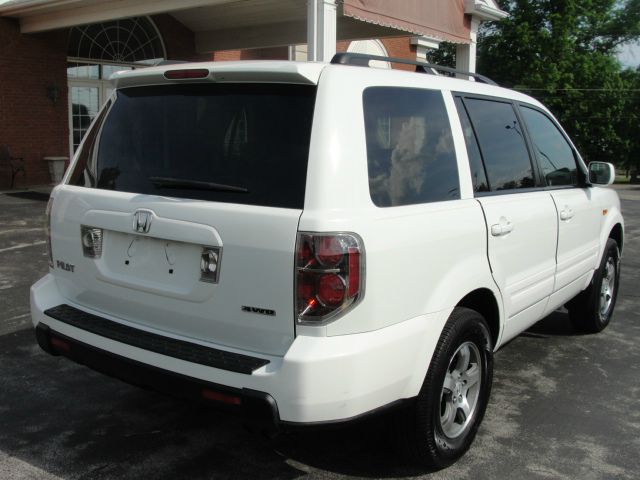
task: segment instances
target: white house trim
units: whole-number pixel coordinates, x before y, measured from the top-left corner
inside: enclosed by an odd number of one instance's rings
[[[416,59],[420,61],[427,62],[427,53],[431,50],[438,50],[441,40],[424,36],[419,37],[413,37],[409,40],[411,44],[416,46]]]
[[[508,13],[500,9],[497,3],[493,0],[465,0],[465,13],[473,16],[482,21],[491,21],[500,20],[507,17]]]
[[[2,16],[20,16],[21,33],[31,33],[69,27],[82,24],[103,22],[116,19],[165,13],[183,9],[228,3],[228,0],[128,0],[124,2],[120,0],[106,0],[88,4],[81,0],[60,0],[58,1],[27,1],[14,5],[9,5],[2,9]]]
[[[307,57],[307,61],[330,61],[333,56],[336,52],[337,32],[337,9],[335,0],[307,0],[307,46],[308,44]]]
[[[484,21],[495,21],[503,19],[508,16],[508,13],[500,9],[497,3],[493,0],[465,0],[465,13],[471,15],[470,36],[470,44],[457,45],[456,50],[456,68],[462,70],[475,73],[476,69],[477,41],[477,35],[480,24]]]

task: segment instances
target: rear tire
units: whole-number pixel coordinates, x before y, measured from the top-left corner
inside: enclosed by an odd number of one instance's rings
[[[492,344],[488,326],[480,314],[467,308],[457,307],[452,313],[444,328],[437,345],[421,390],[413,405],[400,412],[396,427],[400,443],[413,461],[435,470],[450,466],[468,450],[483,418],[491,391],[493,365]]]
[[[620,257],[619,250],[616,240],[608,238],[599,268],[595,273],[589,287],[582,292],[567,304],[570,320],[576,330],[585,333],[597,333],[605,329],[610,322],[616,302],[619,284],[620,268]]]

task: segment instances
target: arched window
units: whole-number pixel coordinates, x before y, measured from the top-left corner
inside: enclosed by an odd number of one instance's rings
[[[359,53],[387,57],[388,54],[382,42],[376,39],[370,40],[359,40],[351,42],[348,47],[347,52],[354,53]],[[385,68],[390,69],[391,65],[388,61],[375,61],[370,62],[370,66],[380,68]]]
[[[84,59],[118,63],[121,64],[150,63],[167,57],[160,34],[151,20],[146,17],[138,17],[73,27],[69,33],[68,56],[75,59]]]
[[[70,137],[69,142],[71,154],[76,151],[90,124],[97,114],[101,105],[109,98],[113,91],[113,86],[108,80],[114,72],[148,66],[166,58],[165,48],[161,37],[152,20],[147,17],[137,17],[74,27],[69,32],[67,77],[69,90],[69,127]]]

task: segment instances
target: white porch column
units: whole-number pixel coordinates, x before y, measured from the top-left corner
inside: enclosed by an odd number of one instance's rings
[[[435,50],[439,49],[440,41],[435,39],[424,36],[419,37],[412,37],[410,41],[411,45],[416,45],[416,60],[423,62],[427,62],[427,55],[430,50]]]
[[[457,45],[456,52],[456,67],[457,69],[475,73],[476,69],[477,36],[478,29],[481,22],[478,18],[472,16],[471,25],[470,40],[471,40],[470,44],[463,44]]]
[[[333,56],[336,52],[337,30],[336,25],[337,21],[336,0],[307,0],[307,45],[308,43],[307,58],[308,61],[330,61]]]

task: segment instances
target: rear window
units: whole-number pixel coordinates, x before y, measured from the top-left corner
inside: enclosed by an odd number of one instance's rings
[[[191,84],[136,87],[119,90],[115,102],[104,119],[99,136],[92,131],[86,140],[70,183],[81,186],[126,192],[285,208],[303,208],[311,128],[316,88],[312,86],[264,84]]]

